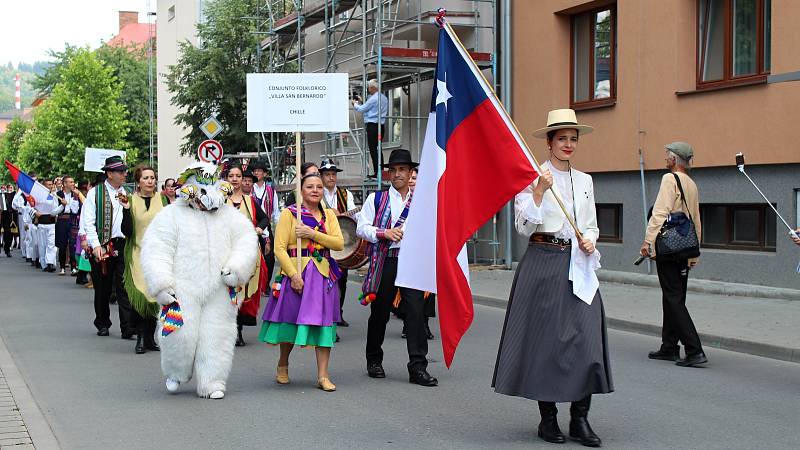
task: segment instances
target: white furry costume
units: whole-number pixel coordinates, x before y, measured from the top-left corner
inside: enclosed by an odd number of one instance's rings
[[[226,387],[226,381],[231,368],[237,331],[236,322],[238,306],[232,303],[229,288],[243,286],[251,278],[259,250],[256,234],[253,225],[238,211],[224,202],[232,190],[227,182],[217,180],[217,167],[211,164],[196,163],[188,167],[180,177],[180,199],[160,212],[149,225],[142,242],[141,255],[143,273],[149,294],[161,305],[168,305],[177,300],[183,317],[183,325],[167,336],[162,335],[163,321],[159,321],[158,333],[161,350],[161,363],[169,392],[175,392],[179,384],[189,381],[194,374],[197,378],[197,394],[202,397],[223,398]]]

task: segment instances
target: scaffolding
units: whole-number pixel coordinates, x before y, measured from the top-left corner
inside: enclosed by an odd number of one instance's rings
[[[436,46],[438,29],[432,24],[442,3],[448,7],[447,19],[460,36],[481,69],[492,71],[492,80],[496,80],[496,0],[316,0],[262,0],[255,13],[257,33],[264,36],[260,45],[264,72],[284,72],[316,73],[323,72],[349,72],[350,94],[367,100],[367,80],[377,79],[379,93],[389,94],[388,113],[385,117],[386,135],[378,142],[378,165],[383,161],[383,151],[404,142],[410,143],[418,160],[430,106],[426,102],[430,94],[423,91],[422,83],[434,77],[437,55]],[[364,124],[351,108],[350,131],[345,133],[307,133],[302,144],[305,149],[317,149],[321,158],[332,158],[344,171],[338,182],[352,191],[358,203],[362,203],[368,194],[385,186],[386,180],[369,178],[370,161]],[[296,155],[293,135],[284,133],[261,133],[264,156],[260,148],[257,154],[268,159],[279,192],[289,192],[295,176],[294,165]],[[497,264],[499,249],[496,220],[492,220],[489,239],[479,239],[477,235],[472,239],[472,262],[478,262],[477,246],[490,245],[492,258],[482,261]]]

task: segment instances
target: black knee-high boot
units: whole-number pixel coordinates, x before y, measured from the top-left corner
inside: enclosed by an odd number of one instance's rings
[[[556,404],[552,402],[545,402],[539,401],[538,404],[541,417],[541,421],[538,428],[538,436],[547,442],[556,443],[564,443],[566,439],[559,427],[557,419],[557,412]]]
[[[601,444],[601,439],[594,433],[589,424],[587,418],[590,407],[591,399],[591,395],[581,400],[572,403],[570,410],[571,418],[569,432],[570,438],[575,440],[588,447],[599,447]]]

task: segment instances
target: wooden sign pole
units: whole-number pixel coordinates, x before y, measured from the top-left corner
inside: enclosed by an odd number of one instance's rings
[[[296,214],[297,224],[302,224],[301,217],[302,200],[301,191],[301,159],[302,155],[301,138],[301,134],[298,130],[295,134],[295,157],[296,161],[295,165],[296,169],[296,190],[295,194],[296,200],[295,204],[296,206]],[[301,238],[297,235],[296,247],[297,245],[297,269],[302,279],[302,270],[301,263],[302,259]]]

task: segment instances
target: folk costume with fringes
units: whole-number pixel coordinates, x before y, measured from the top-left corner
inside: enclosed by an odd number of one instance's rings
[[[275,241],[275,254],[281,269],[264,312],[260,340],[270,344],[289,343],[302,346],[333,347],[336,335],[336,325],[340,318],[338,280],[340,270],[337,263],[330,255],[330,250],[343,250],[344,241],[334,210],[324,209],[319,221],[307,208],[301,207],[301,222],[316,231],[314,240],[302,239],[300,253],[304,287],[300,294],[291,288],[291,277],[297,273],[297,255],[295,227],[297,223],[295,204],[282,211],[276,230]]]

